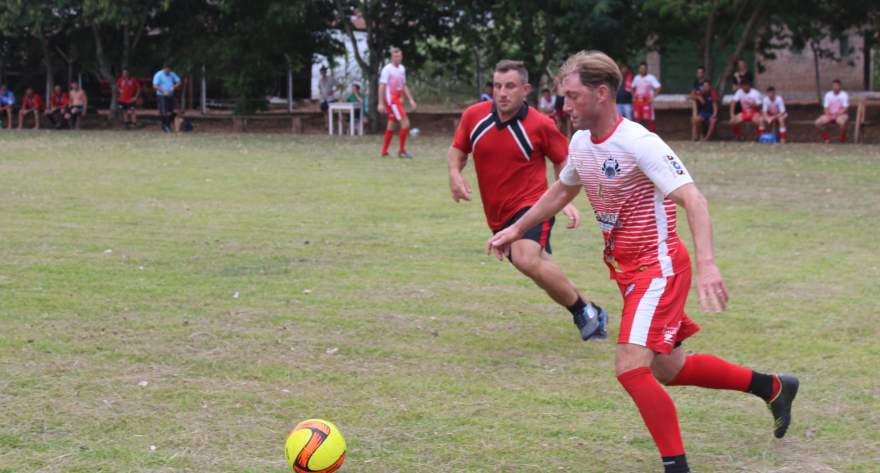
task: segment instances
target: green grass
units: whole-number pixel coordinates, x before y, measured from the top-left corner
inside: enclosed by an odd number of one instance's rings
[[[284,472],[283,445],[286,432],[299,420],[319,416],[336,422],[350,442],[345,472],[656,472],[659,465],[656,450],[635,409],[613,375],[613,343],[581,343],[568,315],[513,269],[482,254],[487,231],[479,203],[456,204],[448,197],[444,138],[419,137],[412,142],[413,162],[377,159],[378,141],[275,135],[200,135],[169,137],[146,133],[45,133],[0,133],[0,472]],[[673,143],[712,203],[719,264],[733,296],[730,311],[720,315],[700,314],[693,296],[688,309],[704,330],[687,344],[688,350],[714,353],[756,369],[794,371],[802,380],[792,429],[784,441],[772,439],[770,417],[761,401],[739,393],[672,387],[690,460],[696,472],[877,472],[880,461],[880,361],[877,287],[880,265],[876,235],[880,212],[880,160],[876,147]],[[580,288],[615,313],[611,336],[616,336],[620,298],[600,260],[601,236],[587,218],[584,227],[573,232],[558,226],[554,236],[555,258]]]

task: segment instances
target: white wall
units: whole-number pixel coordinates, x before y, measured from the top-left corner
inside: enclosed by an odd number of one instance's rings
[[[329,74],[334,77],[341,90],[339,94],[344,98],[350,91],[351,83],[359,83],[363,92],[366,88],[360,68],[354,56],[354,49],[348,35],[340,30],[333,30],[331,34],[345,45],[346,55],[333,58],[335,63],[332,67],[328,62],[328,58],[322,55],[316,55],[316,61],[312,64],[311,99],[319,99],[318,83],[320,76],[320,69],[323,65],[330,69]],[[367,46],[367,33],[355,30],[354,34],[361,57],[366,57],[368,53]]]

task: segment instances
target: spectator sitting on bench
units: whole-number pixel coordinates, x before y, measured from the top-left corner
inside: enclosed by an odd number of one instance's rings
[[[28,114],[33,114],[35,123],[33,129],[39,129],[40,125],[40,113],[44,106],[42,100],[38,94],[35,94],[33,88],[26,88],[25,96],[23,99],[21,108],[19,111],[19,123],[18,128],[20,131],[23,127],[25,119]]]
[[[5,113],[7,129],[13,129],[13,109],[15,105],[15,95],[5,84],[0,87],[0,113]]]
[[[493,101],[494,86],[491,81],[487,81],[484,86],[484,90],[479,99],[480,102],[489,101]]]
[[[44,113],[54,129],[61,129],[67,120],[65,117],[69,115],[67,110],[69,103],[69,99],[68,94],[64,93],[60,85],[55,85],[52,93],[50,96],[48,109]]]
[[[766,89],[767,95],[763,98],[762,113],[763,122],[765,127],[771,130],[774,123],[778,124],[779,128],[779,139],[781,143],[787,143],[786,126],[787,113],[782,97],[776,94],[775,87],[771,86]]]
[[[701,88],[692,93],[693,106],[692,129],[692,140],[695,141],[711,139],[717,123],[717,119],[719,104],[719,98],[717,93],[712,87],[710,81],[704,79]],[[704,136],[701,137],[703,130],[708,126]]]
[[[361,94],[361,88],[359,84],[356,83],[352,85],[351,95],[350,93],[346,98],[346,101],[354,104],[354,113],[356,123],[360,122],[364,101],[363,97]]]
[[[841,81],[835,78],[832,84],[832,89],[825,94],[823,102],[824,113],[815,121],[815,125],[825,143],[829,143],[830,139],[826,126],[831,123],[836,123],[839,129],[839,134],[838,139],[841,143],[846,141],[846,127],[848,119],[848,115],[847,111],[849,104],[848,96],[847,92],[841,90]]]
[[[736,92],[730,105],[730,123],[735,136],[738,141],[743,141],[744,139],[740,123],[753,123],[757,126],[759,137],[763,130],[763,121],[760,112],[760,108],[763,102],[761,94],[755,89],[751,87],[751,82],[745,79],[741,81],[740,87]],[[741,110],[739,113],[735,113],[735,108],[738,103]]]
[[[77,82],[70,83],[69,102],[70,106],[68,114],[65,117],[69,122],[71,128],[80,129],[81,119],[86,115],[88,104],[88,99],[86,93]]]

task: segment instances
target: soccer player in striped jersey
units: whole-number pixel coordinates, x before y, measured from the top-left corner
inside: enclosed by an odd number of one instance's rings
[[[551,118],[528,106],[524,101],[531,89],[526,68],[521,61],[503,60],[497,64],[493,78],[493,101],[477,103],[464,111],[448,154],[450,191],[455,202],[471,200],[470,184],[461,173],[467,162],[468,155],[472,153],[488,227],[495,233],[512,225],[547,191],[546,158],[552,162],[556,177],[566,162],[568,143]],[[530,278],[555,301],[569,310],[583,340],[606,338],[607,312],[584,298],[574,285],[551,259],[550,237],[555,213],[529,227],[519,239],[512,243],[509,259],[519,271]],[[561,209],[570,221],[568,228],[577,228],[580,216],[576,208],[570,204]]]
[[[401,158],[412,159],[412,155],[406,150],[406,143],[410,127],[410,121],[403,104],[402,95],[406,96],[410,104],[410,111],[415,111],[417,105],[406,83],[406,73],[405,68],[402,64],[403,54],[399,48],[393,47],[391,51],[391,63],[383,67],[380,76],[378,93],[381,98],[378,102],[377,111],[382,113],[387,110],[388,120],[381,153],[381,157],[387,157],[390,144],[393,137],[394,127],[396,122],[400,124],[399,138],[400,142],[398,156]]]
[[[617,114],[614,94],[622,78],[615,62],[602,52],[580,52],[567,60],[557,78],[566,97],[566,106],[578,131],[570,142],[568,162],[554,185],[523,217],[487,241],[487,250],[502,258],[527,228],[555,214],[577,196],[581,189],[586,192],[605,240],[604,260],[624,299],[615,362],[617,377],[636,405],[658,449],[665,473],[689,473],[674,403],[662,384],[673,386],[683,385],[748,392],[766,401],[774,418],[774,435],[781,439],[791,423],[791,407],[799,385],[795,376],[762,374],[707,354],[686,355],[681,343],[700,329],[683,311],[691,284],[691,263],[688,251],[676,231],[676,204],[685,209],[696,249],[698,296],[702,309],[715,312],[725,310],[729,295],[715,262],[711,222],[707,202],[678,156],[655,134]]]

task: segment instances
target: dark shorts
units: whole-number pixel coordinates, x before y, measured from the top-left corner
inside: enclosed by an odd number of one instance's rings
[[[84,106],[80,105],[70,106],[70,113],[76,115],[81,115],[83,114],[85,109]]]
[[[128,103],[124,103],[120,102],[119,105],[119,109],[125,111],[129,110],[131,111],[135,111],[136,109],[136,105],[134,102]]]
[[[711,112],[699,112],[699,114],[705,122],[709,122],[711,120],[713,113]]]
[[[175,99],[173,96],[169,96],[159,95],[157,99],[158,108],[160,115],[165,115],[174,114],[175,108]]]
[[[320,101],[320,110],[325,113],[328,112],[329,108],[329,101],[324,100],[326,101]]]
[[[555,216],[549,219],[536,225],[525,232],[521,239],[531,240],[537,242],[547,254],[552,254],[550,239],[553,226],[555,222]],[[509,219],[500,230],[493,232],[494,233],[509,227],[521,218],[531,207],[525,207],[517,212],[514,216]],[[509,261],[512,258],[508,256]]]

